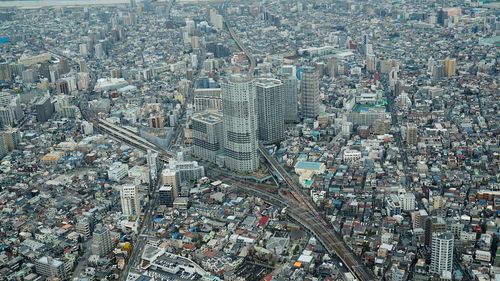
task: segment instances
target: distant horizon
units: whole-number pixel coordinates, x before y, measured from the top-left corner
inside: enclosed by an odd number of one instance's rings
[[[19,8],[36,8],[40,7],[61,6],[77,6],[100,5],[119,5],[128,4],[131,0],[0,0],[0,8],[18,7]],[[140,0],[136,0],[136,2],[143,2]]]

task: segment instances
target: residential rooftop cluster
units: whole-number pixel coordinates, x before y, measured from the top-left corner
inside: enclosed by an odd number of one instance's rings
[[[0,10],[0,266],[0,280],[349,280],[479,280],[500,280],[500,253],[497,249],[500,232],[499,141],[500,5],[494,1],[351,1],[347,0],[183,1],[117,1],[101,5],[69,6],[52,3],[33,8],[19,0]]]

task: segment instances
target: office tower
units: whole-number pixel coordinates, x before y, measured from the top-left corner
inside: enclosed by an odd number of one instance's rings
[[[222,97],[224,122],[223,123],[224,140],[225,164],[229,169],[238,172],[252,172],[258,169],[259,164],[259,160],[257,151],[258,147],[257,140],[257,132],[258,128],[257,123],[257,105],[255,81],[243,75],[233,75],[222,82]]]
[[[194,144],[193,149],[193,154],[197,157],[215,163],[216,161],[217,155],[221,154],[223,147],[223,143],[222,139],[223,133],[223,116],[219,114],[211,112],[202,112],[194,115],[192,119],[193,137]]]
[[[61,58],[59,61],[58,65],[59,69],[59,73],[62,75],[66,74],[66,73],[70,72],[70,69],[68,61],[66,58]]]
[[[195,33],[196,26],[194,21],[190,19],[186,19],[185,23],[186,25],[186,31],[189,36],[193,36]]]
[[[454,238],[451,233],[445,232],[447,233],[433,233],[432,236],[431,261],[429,272],[434,273],[441,275],[445,275],[442,273],[451,273],[453,269],[452,267],[453,263]]]
[[[427,62],[427,72],[430,74],[432,74],[433,70],[434,66],[435,68],[436,62],[433,57],[430,57]]]
[[[375,72],[377,67],[377,63],[376,56],[373,54],[367,54],[365,58],[366,62],[366,70],[369,72]]]
[[[50,278],[57,278],[61,280],[65,280],[67,276],[67,272],[64,263],[57,259],[53,259],[52,257],[44,256],[40,258],[35,262],[36,273],[43,276]]]
[[[67,81],[65,80],[58,80],[57,82],[56,80],[55,86],[58,94],[62,94],[69,95],[70,91],[69,89],[69,85]]]
[[[161,186],[158,192],[159,192],[159,198],[158,196],[159,201],[159,205],[162,205],[168,207],[173,207],[173,203],[175,199],[176,195],[174,193],[173,187],[168,185],[164,185],[162,186]]]
[[[49,75],[50,81],[51,83],[55,83],[60,77],[59,69],[57,65],[51,65],[47,68],[49,68]]]
[[[444,68],[445,76],[448,78],[455,75],[456,69],[456,59],[446,58],[444,61]]]
[[[302,118],[310,118],[315,119],[319,115],[320,107],[319,83],[319,79],[317,71],[314,67],[307,66],[303,67],[302,74],[302,78],[300,86],[301,101],[302,113]]]
[[[98,59],[103,59],[104,57],[104,51],[103,47],[101,43],[97,43],[94,48],[95,48],[95,58]]]
[[[28,69],[22,72],[22,79],[23,83],[33,83],[37,80],[38,76],[38,74],[36,70],[34,69]]]
[[[297,122],[298,114],[298,81],[295,75],[289,76],[282,76],[280,77],[283,84],[283,103],[284,121],[291,123]]]
[[[82,57],[87,57],[88,55],[88,48],[86,43],[83,43],[79,45],[79,52]]]
[[[89,71],[86,63],[85,60],[80,60],[78,61],[79,67],[79,71],[84,73],[88,73]]]
[[[174,195],[177,196],[178,190],[180,186],[180,183],[179,178],[176,171],[174,170],[168,169],[164,169],[161,174],[162,182],[163,185],[172,186]]]
[[[432,241],[432,235],[435,233],[441,233],[446,231],[447,229],[447,225],[443,218],[441,217],[428,217],[425,224],[425,244],[426,246],[430,246]]]
[[[98,224],[95,229],[93,233],[92,238],[91,251],[93,255],[104,256],[108,254],[114,248],[114,244],[109,230],[104,226],[100,224]]]
[[[140,198],[138,189],[136,185],[131,184],[127,184],[120,187],[120,196],[122,209],[122,213],[129,216],[133,215],[134,216],[139,216],[141,212]]]
[[[418,128],[414,125],[408,125],[406,131],[406,140],[408,145],[411,146],[416,146],[418,142]]]
[[[219,30],[224,28],[224,20],[222,15],[220,15],[216,9],[210,9],[209,13],[209,17],[210,23],[214,28],[219,29]]]
[[[54,106],[47,95],[38,100],[35,104],[35,108],[37,121],[40,122],[45,122],[49,120],[52,116],[54,112]]]
[[[258,128],[259,138],[263,143],[275,143],[281,141],[284,135],[284,89],[283,84],[280,80],[274,79],[262,78],[255,81],[256,89],[258,109],[258,116],[259,124]]]
[[[12,74],[10,64],[6,62],[2,62],[4,63],[0,63],[0,81],[2,81],[11,82],[12,78]]]
[[[445,61],[441,60],[435,63],[437,64],[433,67],[432,72],[432,80],[433,82],[437,82],[443,78],[444,78],[445,74],[444,62]]]

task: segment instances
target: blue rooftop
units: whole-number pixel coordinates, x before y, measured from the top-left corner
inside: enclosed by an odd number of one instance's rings
[[[301,169],[312,170],[319,170],[321,167],[321,163],[317,162],[316,162],[301,161],[296,164],[295,168]]]

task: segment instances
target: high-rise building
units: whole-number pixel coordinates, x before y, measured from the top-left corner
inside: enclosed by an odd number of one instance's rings
[[[454,238],[452,233],[445,232],[447,233],[433,233],[432,238],[431,258],[431,262],[429,272],[441,275],[445,275],[452,272],[454,243]]]
[[[132,184],[128,184],[121,186],[120,192],[120,196],[122,209],[122,213],[126,215],[130,215],[139,216],[141,212],[141,208],[139,192],[137,186]]]
[[[408,125],[406,129],[406,140],[408,145],[413,146],[417,145],[418,141],[418,128],[414,125]]]
[[[164,185],[162,186],[161,186],[158,192],[159,192],[159,198],[158,196],[159,201],[159,205],[162,205],[168,207],[173,207],[173,203],[175,199],[176,195],[174,193],[173,187],[168,185]]]
[[[285,122],[289,122],[292,123],[297,122],[298,114],[298,80],[294,74],[289,76],[281,76],[280,78],[283,84],[283,104],[284,118]]]
[[[433,235],[433,234],[446,232],[447,228],[447,224],[446,223],[442,217],[428,217],[425,224],[425,244],[426,246],[430,246],[432,241]]]
[[[67,59],[65,58],[61,58],[58,64],[59,72],[62,76],[63,75],[67,73],[70,72],[70,67]]]
[[[218,155],[222,153],[223,145],[222,133],[223,131],[223,117],[219,114],[211,112],[204,112],[194,115],[192,119],[193,137],[194,144],[193,149],[193,154],[197,157],[215,163]]]
[[[40,122],[45,122],[49,120],[52,116],[54,112],[54,106],[49,97],[48,96],[44,96],[39,100],[35,103],[35,108],[37,121]]]
[[[0,131],[0,158],[2,158],[10,152],[15,149],[20,142],[21,138],[21,135],[19,129],[15,128],[8,128],[8,129],[4,131]]]
[[[414,194],[412,193],[405,193],[400,198],[403,211],[414,211],[416,206],[416,199]]]
[[[162,180],[162,184],[168,186],[172,186],[174,195],[177,196],[178,191],[180,184],[179,178],[176,171],[174,170],[168,169],[164,169],[162,172],[161,176]]]
[[[302,78],[300,86],[301,101],[302,113],[302,117],[307,118],[311,118],[315,119],[319,115],[320,111],[319,79],[318,72],[314,67],[307,66],[303,67],[302,74]]]
[[[97,43],[94,48],[95,48],[95,58],[98,59],[103,59],[105,54],[104,53],[104,49],[102,44],[101,43]]]
[[[62,94],[69,95],[70,91],[69,89],[69,85],[67,81],[65,80],[57,80],[55,84],[57,92],[57,93]]]
[[[85,60],[82,59],[78,61],[79,67],[79,71],[83,73],[88,73],[89,71],[86,63]]]
[[[436,63],[432,70],[432,81],[435,82],[436,82],[444,78],[445,74],[444,62],[445,61],[441,60]]]
[[[273,143],[281,141],[284,135],[284,89],[283,84],[280,80],[265,78],[256,80],[256,87],[258,110],[258,121],[259,119],[258,133],[259,139],[265,143]]]
[[[2,81],[11,82],[12,78],[12,74],[10,64],[6,62],[2,62],[4,63],[0,63],[0,80]]]
[[[456,69],[456,59],[448,58],[447,57],[444,61],[444,68],[445,76],[448,78],[455,75]]]
[[[36,69],[28,69],[22,72],[22,79],[23,83],[34,83],[38,78],[38,73]]]
[[[92,238],[91,250],[92,254],[96,255],[101,256],[107,255],[114,247],[114,245],[109,229],[108,230],[105,226],[98,224],[100,225],[97,225],[93,233]]]
[[[258,169],[259,165],[257,135],[258,126],[256,90],[255,85],[255,81],[243,75],[233,75],[222,82],[223,120],[225,163],[226,167],[237,172],[252,172]]]

